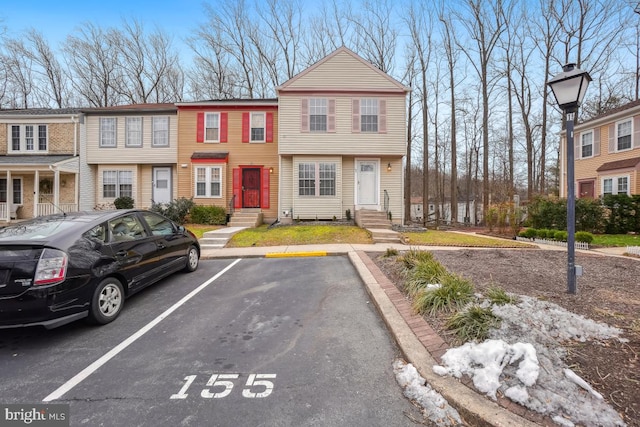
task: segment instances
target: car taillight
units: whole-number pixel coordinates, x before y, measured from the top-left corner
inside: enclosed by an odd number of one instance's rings
[[[47,285],[59,283],[65,280],[68,258],[65,252],[58,250],[46,248],[42,253],[37,265],[34,284],[37,285]]]

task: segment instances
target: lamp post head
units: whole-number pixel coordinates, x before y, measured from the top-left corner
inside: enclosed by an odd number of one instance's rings
[[[546,83],[551,88],[557,103],[561,109],[567,112],[575,112],[582,102],[584,98],[589,83],[592,79],[588,72],[578,69],[573,63],[569,63],[563,66],[563,72],[555,76]]]

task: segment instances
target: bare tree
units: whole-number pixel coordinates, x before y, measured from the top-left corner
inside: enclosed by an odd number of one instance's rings
[[[490,195],[489,154],[489,94],[491,84],[489,72],[490,65],[493,60],[493,52],[505,28],[504,16],[502,12],[504,5],[503,0],[497,0],[493,2],[485,2],[481,0],[464,0],[466,11],[460,15],[460,19],[473,42],[474,46],[463,50],[468,57],[470,63],[475,69],[480,80],[482,105],[483,169],[483,218],[486,218],[486,212],[489,207]]]
[[[310,16],[307,22],[308,31],[302,41],[304,52],[303,66],[307,67],[312,65],[331,53],[339,47],[348,45],[347,39],[350,26],[350,21],[345,17],[349,14],[348,10],[349,4],[337,4],[335,0],[331,0],[331,4],[325,3],[321,7],[322,12],[315,16]]]
[[[26,48],[24,42],[19,39],[12,39],[8,38],[4,40],[4,53],[2,59],[7,80],[7,91],[9,94],[9,104],[10,108],[28,108],[32,106],[33,78],[32,72],[33,66],[33,61],[29,57],[24,55]]]

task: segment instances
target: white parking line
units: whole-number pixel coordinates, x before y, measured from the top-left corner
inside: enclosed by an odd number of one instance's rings
[[[186,302],[224,274],[239,262],[242,259],[237,259],[224,269],[192,291],[160,315],[115,347],[69,380],[53,392],[43,399],[43,403],[59,399],[65,394],[81,382],[111,359],[150,330]]]

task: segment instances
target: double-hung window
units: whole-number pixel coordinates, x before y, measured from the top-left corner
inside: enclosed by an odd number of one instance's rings
[[[617,137],[617,151],[621,151],[633,148],[632,147],[632,121],[633,120],[629,119],[624,121],[616,123]]]
[[[625,194],[629,195],[629,178],[628,174],[623,176],[609,177],[602,179],[602,195],[608,195]]]
[[[207,197],[218,198],[222,197],[222,166],[200,166],[195,168],[195,191],[196,197]]]
[[[12,178],[12,204],[17,205],[22,204],[22,178]],[[8,200],[8,193],[7,178],[0,178],[0,203],[6,203]]]
[[[309,131],[314,132],[327,132],[327,98],[309,98]]]
[[[43,153],[48,151],[48,130],[47,125],[41,125],[26,124],[22,125],[10,125],[10,152],[19,153]]]
[[[169,117],[163,116],[157,116],[152,118],[152,146],[157,147],[165,147],[169,146]]]
[[[142,147],[142,117],[126,117],[126,147]]]
[[[360,101],[361,115],[360,114],[361,122],[361,132],[378,132],[378,100],[370,98],[365,98]]]
[[[298,165],[298,191],[300,196],[336,196],[336,164],[329,162],[305,162]]]
[[[116,117],[103,117],[99,119],[100,145],[100,147],[116,147]]]
[[[133,193],[132,189],[133,183],[133,171],[104,170],[103,173],[103,180],[102,184],[103,192],[103,198],[133,197]]]
[[[205,135],[204,142],[220,142],[220,113],[205,113]]]
[[[260,113],[252,112],[250,118],[250,142],[265,142],[265,124],[266,122],[265,117],[265,113]]]
[[[586,132],[581,134],[581,158],[587,158],[593,156],[593,131],[589,131],[591,132]]]

